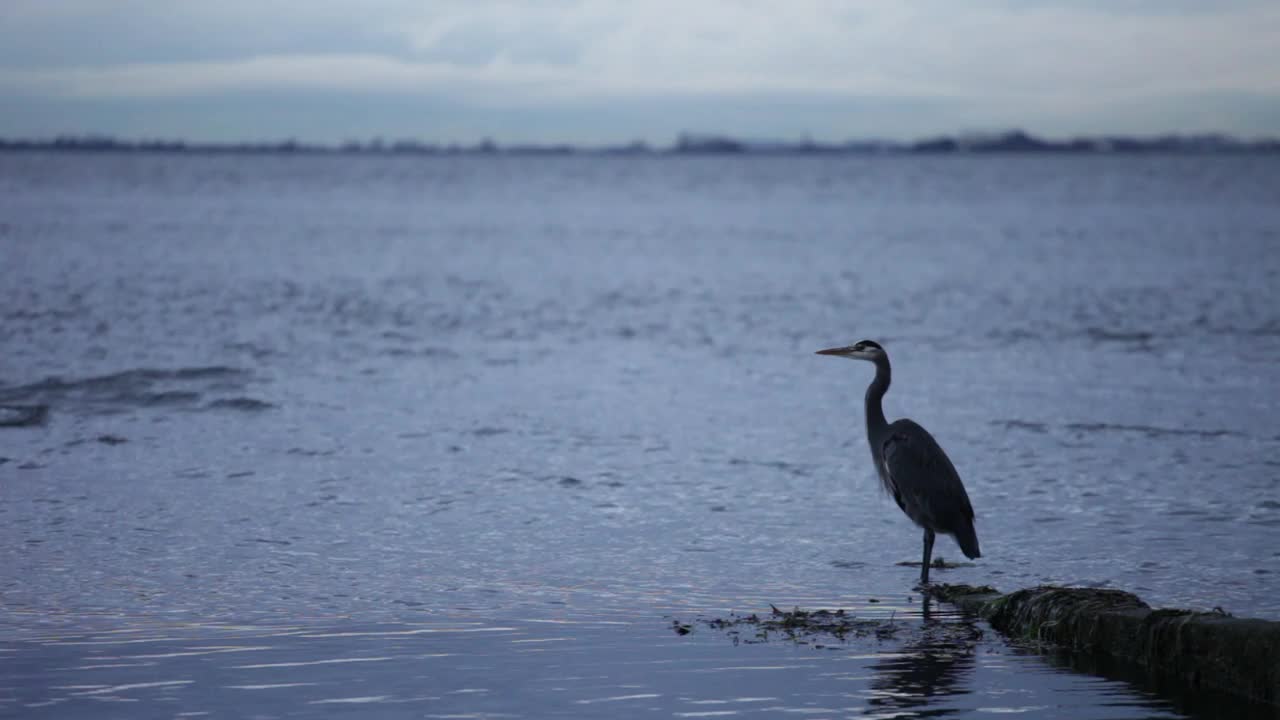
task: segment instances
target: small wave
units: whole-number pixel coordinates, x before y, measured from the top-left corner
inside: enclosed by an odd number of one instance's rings
[[[30,427],[42,425],[47,421],[49,407],[38,403],[37,405],[0,405],[0,427]]]
[[[1010,419],[1006,420],[994,420],[990,422],[991,425],[1008,429],[1024,430],[1042,434],[1047,432],[1048,426],[1044,423]]]
[[[250,371],[228,366],[199,366],[170,369],[138,368],[104,375],[75,378],[52,376],[32,383],[0,388],[0,408],[43,408],[46,416],[50,410],[65,407],[99,413],[111,413],[140,408],[197,408],[208,392],[220,393],[241,388],[250,380]],[[214,399],[206,408],[262,409],[270,404],[246,398]],[[0,412],[0,424],[4,423],[5,413]]]
[[[1189,428],[1171,428],[1145,425],[1098,422],[1087,423],[1069,423],[1057,426],[1069,431],[1079,433],[1110,433],[1115,432],[1140,433],[1152,438],[1177,436],[1206,438],[1237,437],[1246,437],[1242,432],[1219,429],[1209,430]],[[1019,430],[1041,434],[1049,433],[1051,426],[1045,423],[1010,419],[990,420],[991,425],[1012,430]]]
[[[1135,432],[1142,433],[1150,437],[1171,436],[1190,436],[1206,438],[1231,437],[1243,437],[1243,433],[1227,430],[1211,430],[1166,428],[1153,426],[1105,423],[1070,423],[1062,426],[1069,430],[1080,432]]]
[[[167,381],[246,379],[249,373],[245,370],[222,366],[171,369],[139,368],[106,375],[67,380],[55,375],[30,384],[0,388],[0,399],[8,400],[41,395],[106,394],[144,387]]]
[[[190,405],[197,403],[201,397],[199,393],[187,391],[176,391],[148,392],[138,393],[135,397],[135,404],[144,407],[160,407]]]

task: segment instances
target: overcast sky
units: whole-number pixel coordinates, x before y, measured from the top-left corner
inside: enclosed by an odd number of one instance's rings
[[[632,2],[439,0],[377,0],[343,3],[315,0],[0,0],[0,136],[41,138],[60,133],[224,140],[295,138],[326,142],[377,136],[466,143],[488,136],[503,142],[668,143],[682,130],[722,132],[760,138],[913,138],[929,134],[1021,127],[1043,135],[1225,131],[1245,136],[1280,135],[1280,3],[1275,0],[910,0],[637,0]]]

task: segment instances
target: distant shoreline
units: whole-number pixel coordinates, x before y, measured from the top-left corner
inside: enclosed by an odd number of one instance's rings
[[[413,140],[386,141],[379,139],[330,145],[289,140],[270,142],[194,142],[178,140],[125,140],[102,135],[60,136],[50,139],[0,139],[0,152],[41,151],[93,153],[294,154],[403,155],[842,155],[961,154],[1280,154],[1280,138],[1244,140],[1221,134],[1167,135],[1144,137],[1115,135],[1080,137],[1063,140],[1043,139],[1018,130],[995,134],[941,136],[912,141],[853,140],[836,143],[742,139],[726,135],[684,133],[671,146],[657,147],[641,142],[610,146],[581,146],[569,144],[499,144],[488,139],[472,145],[426,143]]]

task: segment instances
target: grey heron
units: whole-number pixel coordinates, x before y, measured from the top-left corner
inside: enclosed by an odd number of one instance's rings
[[[885,489],[904,513],[924,530],[921,584],[927,586],[935,533],[951,534],[967,558],[980,558],[979,542],[973,525],[974,513],[965,488],[951,461],[929,432],[910,419],[900,419],[890,424],[886,421],[882,407],[882,399],[890,385],[891,369],[887,352],[876,342],[864,340],[849,346],[819,350],[817,354],[870,361],[875,365],[876,374],[865,394],[866,430],[873,461]]]

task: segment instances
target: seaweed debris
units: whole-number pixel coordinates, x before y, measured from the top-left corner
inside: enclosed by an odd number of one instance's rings
[[[725,633],[735,643],[763,643],[775,639],[789,640],[797,644],[822,648],[832,641],[843,643],[853,639],[873,638],[877,640],[887,640],[895,637],[903,625],[891,617],[887,619],[858,618],[842,609],[805,610],[797,607],[790,611],[784,611],[771,604],[769,614],[743,614],[731,613],[725,618],[704,619],[700,618],[693,623],[672,622],[672,628],[679,636],[692,633],[696,624]]]

